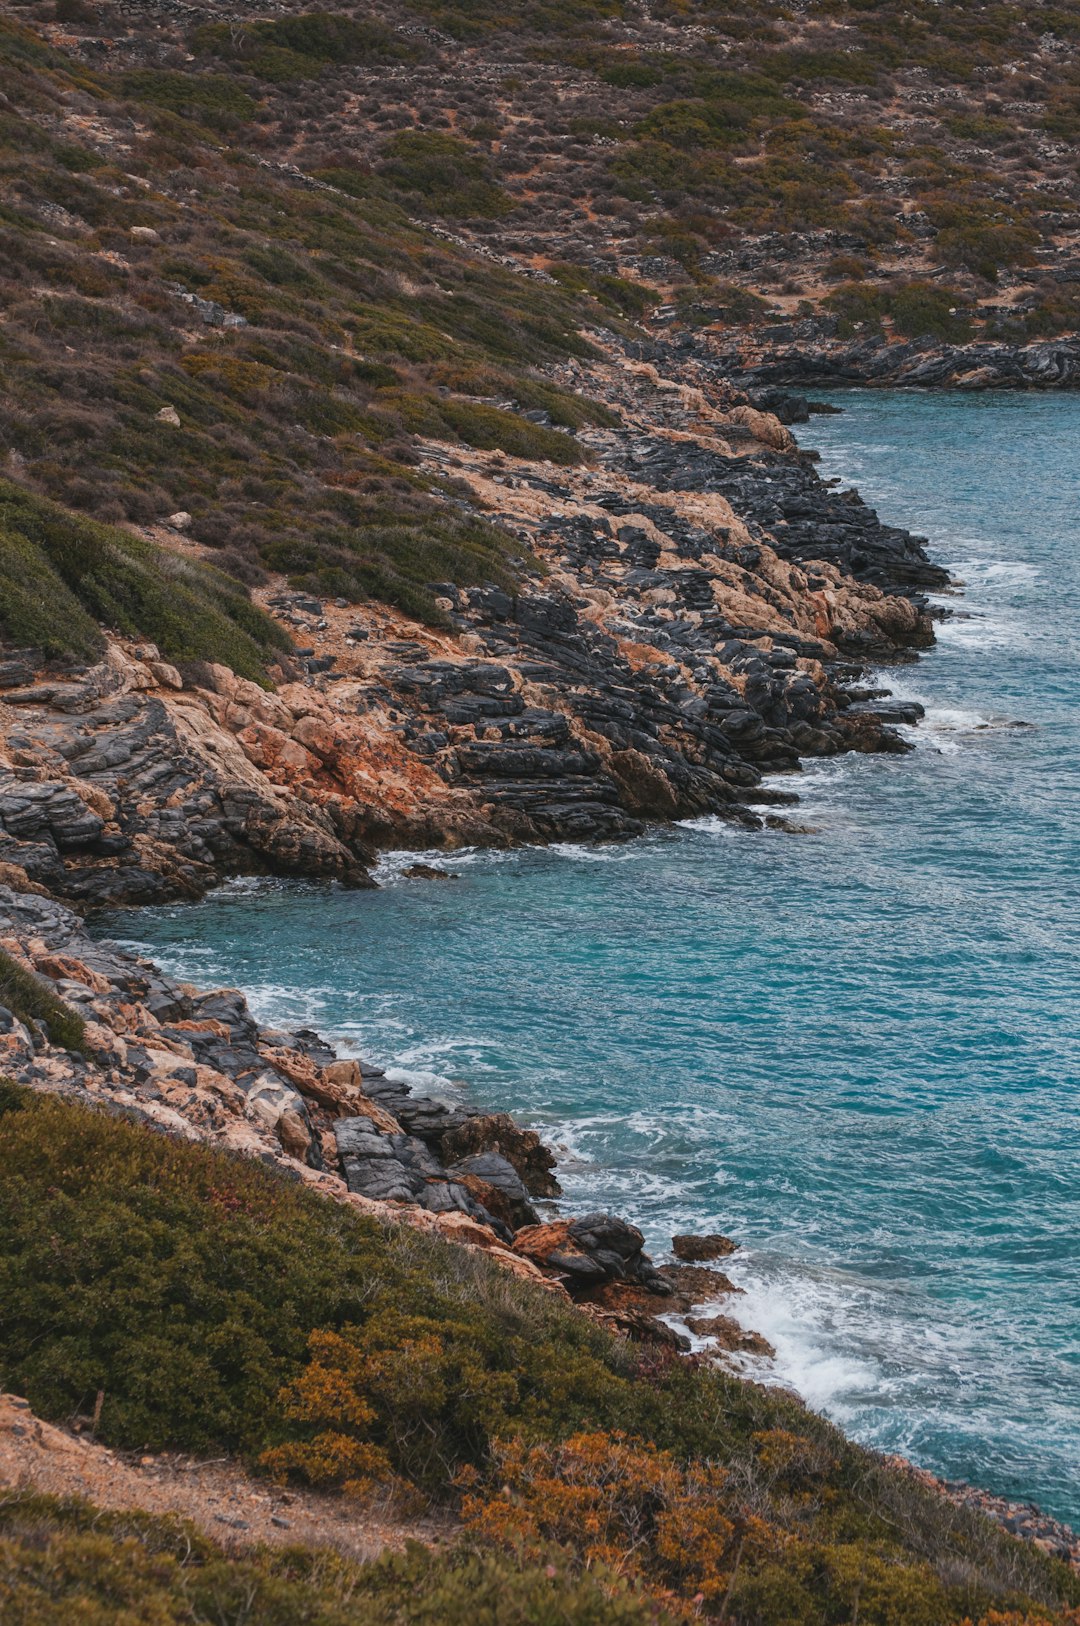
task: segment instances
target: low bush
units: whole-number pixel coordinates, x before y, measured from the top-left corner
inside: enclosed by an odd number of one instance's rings
[[[29,970],[5,951],[0,950],[0,1004],[31,1030],[36,1023],[43,1023],[51,1043],[64,1049],[82,1052],[85,1047],[85,1025],[78,1013],[58,998],[49,984]]]
[[[550,461],[565,466],[581,463],[585,456],[583,449],[571,436],[534,423],[518,415],[481,403],[451,397],[438,402],[439,414],[455,435],[469,445],[484,450],[499,449],[512,456]]]
[[[226,1553],[189,1524],[131,1513],[106,1513],[85,1503],[65,1502],[25,1492],[9,1492],[0,1499],[0,1617],[12,1626],[168,1626],[258,1622],[258,1626],[666,1626],[670,1617],[611,1575],[581,1575],[557,1553],[540,1565],[463,1542],[434,1552],[416,1543],[364,1565],[328,1551],[293,1548],[280,1552]]]
[[[392,138],[385,147],[379,173],[396,188],[433,206],[439,215],[449,218],[499,218],[515,208],[514,200],[493,181],[487,159],[481,150],[453,136],[435,132],[410,130]]]
[[[257,102],[226,75],[202,74],[197,76],[177,71],[142,69],[125,74],[120,87],[127,97],[183,115],[204,120],[227,128],[252,119],[257,111]]]
[[[1040,243],[1040,233],[1023,211],[1010,206],[973,200],[959,195],[935,194],[925,201],[926,212],[937,230],[936,251],[944,265],[962,267],[993,282],[1002,269],[1030,261],[1034,248]]]
[[[864,1452],[796,1403],[695,1360],[640,1352],[482,1256],[406,1229],[387,1229],[266,1169],[74,1105],[5,1086],[0,1097],[0,1382],[55,1420],[85,1409],[104,1390],[99,1431],[114,1445],[256,1452],[273,1471],[361,1492],[399,1483],[435,1499],[460,1498],[476,1534],[507,1549],[506,1561],[450,1556],[446,1575],[471,1574],[487,1609],[488,1579],[499,1574],[521,1614],[493,1614],[492,1620],[530,1619],[534,1565],[585,1614],[539,1613],[537,1622],[635,1620],[642,1594],[660,1618],[694,1619],[696,1611],[754,1623],[847,1625],[854,1613],[869,1626],[942,1626],[1002,1609],[1033,1610],[1065,1624],[1064,1608],[1080,1604],[1080,1580]],[[454,1620],[460,1594],[445,1577],[445,1614],[390,1614],[389,1620]],[[588,1613],[607,1594],[623,1614]]]
[[[911,338],[929,337],[950,343],[965,343],[972,335],[971,309],[966,297],[956,288],[915,280],[904,284],[884,286],[862,280],[843,284],[826,297],[824,305],[838,316],[840,336],[850,337],[860,326],[879,329],[884,319],[888,319],[897,334]]]
[[[47,655],[90,659],[102,648],[100,625],[154,642],[168,659],[206,659],[224,664],[243,675],[261,680],[270,654],[290,642],[273,621],[256,608],[234,580],[201,563],[164,550],[129,532],[94,522],[39,497],[12,482],[0,480],[0,635],[15,646],[41,648]]]

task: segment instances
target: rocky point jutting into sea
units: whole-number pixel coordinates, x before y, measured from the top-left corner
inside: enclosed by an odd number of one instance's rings
[[[751,825],[788,795],[761,787],[762,776],[812,756],[907,749],[891,725],[917,715],[864,686],[865,662],[907,655],[933,640],[924,594],[948,580],[917,539],[883,522],[855,493],[826,486],[781,424],[694,363],[629,363],[613,350],[605,362],[569,368],[565,381],[619,409],[621,427],[582,432],[593,462],[579,469],[428,444],[427,464],[456,478],[469,500],[499,517],[538,562],[519,589],[439,587],[448,630],[432,630],[385,607],[314,598],[276,579],[255,594],[295,641],[296,654],[281,657],[273,692],[218,665],[165,661],[156,649],[114,637],[95,664],[44,663],[34,650],[9,650],[3,665],[7,783],[0,808],[0,863],[84,907],[196,895],[230,874],[330,876],[363,884],[376,848],[636,835],[648,821],[716,812]],[[180,515],[149,534],[167,548],[190,549]]]

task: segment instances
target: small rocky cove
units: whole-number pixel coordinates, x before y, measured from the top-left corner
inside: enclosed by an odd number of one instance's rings
[[[718,1302],[738,1289],[706,1262],[735,1251],[727,1237],[675,1238],[674,1262],[657,1268],[643,1250],[645,1238],[630,1222],[605,1213],[562,1219],[550,1205],[560,1194],[555,1156],[534,1131],[518,1127],[506,1113],[487,1113],[416,1094],[364,1060],[343,1059],[311,1029],[289,1032],[258,1025],[239,990],[200,991],[169,978],[147,961],[87,935],[77,915],[54,900],[4,889],[0,902],[0,943],[48,980],[85,1024],[84,1054],[56,1048],[42,1031],[5,1012],[3,1071],[14,1080],[137,1118],[162,1132],[195,1138],[275,1164],[287,1174],[391,1223],[401,1220],[486,1251],[512,1272],[543,1280],[621,1333],[686,1351],[691,1339],[668,1324],[703,1305],[710,1310],[688,1321],[688,1330],[724,1349],[768,1355],[768,1343],[717,1312]]]

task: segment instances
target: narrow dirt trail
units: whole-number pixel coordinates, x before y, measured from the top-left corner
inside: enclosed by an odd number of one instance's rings
[[[9,1490],[30,1490],[60,1497],[80,1497],[108,1511],[139,1510],[155,1516],[175,1515],[189,1520],[220,1545],[232,1550],[255,1546],[325,1546],[361,1560],[375,1557],[385,1549],[400,1549],[410,1538],[433,1546],[454,1536],[455,1526],[445,1515],[403,1520],[387,1508],[358,1507],[344,1498],[301,1490],[284,1490],[248,1473],[232,1459],[202,1461],[182,1455],[135,1456],[113,1452],[101,1444],[38,1420],[24,1399],[0,1393],[0,1501]]]

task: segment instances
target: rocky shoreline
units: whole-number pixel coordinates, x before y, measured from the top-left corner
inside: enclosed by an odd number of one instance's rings
[[[973,392],[997,390],[1056,390],[1080,388],[1080,337],[1066,337],[1015,344],[984,340],[961,344],[945,342],[928,335],[910,340],[878,334],[841,337],[835,319],[816,317],[800,322],[759,327],[752,333],[718,333],[710,344],[720,373],[737,381],[762,406],[769,400],[768,393],[778,387],[806,389],[854,385],[899,388],[950,388]],[[802,412],[784,421],[801,421]]]
[[[374,1064],[339,1056],[316,1032],[260,1026],[238,989],[199,990],[170,978],[147,960],[89,935],[79,916],[53,899],[0,886],[0,949],[45,981],[84,1024],[84,1046],[74,1052],[50,1040],[47,1021],[24,1021],[0,1006],[0,1074],[14,1082],[124,1116],[154,1131],[201,1142],[260,1161],[387,1225],[409,1225],[485,1254],[504,1268],[562,1296],[612,1332],[671,1356],[720,1361],[748,1380],[760,1379],[773,1348],[761,1335],[745,1328],[727,1309],[740,1290],[717,1265],[739,1247],[726,1235],[673,1236],[670,1260],[654,1264],[635,1225],[610,1213],[559,1216],[555,1156],[534,1131],[519,1127],[507,1113],[488,1113],[417,1094]],[[1019,1504],[965,1483],[944,1481],[899,1457],[886,1460],[956,1504],[986,1515],[1011,1534],[1080,1570],[1080,1534],[1030,1504]]]
[[[277,874],[367,883],[376,850],[637,836],[649,822],[716,814],[752,827],[763,823],[758,807],[796,798],[762,786],[763,775],[797,771],[801,758],[908,748],[892,724],[916,720],[917,708],[886,708],[862,680],[865,663],[906,659],[934,639],[925,594],[947,587],[947,573],[927,559],[923,540],[882,522],[856,492],[834,490],[780,422],[722,380],[702,355],[637,362],[609,339],[606,359],[567,364],[560,381],[617,413],[618,427],[580,431],[586,462],[564,466],[428,442],[424,469],[472,511],[492,512],[521,542],[521,586],[438,587],[443,627],[426,626],[382,605],[311,598],[277,577],[255,594],[296,645],[271,672],[273,690],[205,661],[165,661],[156,647],[114,636],[96,665],[47,663],[39,651],[8,649],[0,660],[0,866],[7,881],[41,886],[83,909],[197,896],[231,874]],[[180,513],[145,534],[182,554],[201,555]]]
[[[82,1024],[81,1046],[50,1036],[48,1020],[21,1019],[12,1008],[0,1007],[0,1074],[16,1083],[129,1116],[151,1128],[262,1161],[388,1223],[408,1223],[489,1253],[514,1273],[543,1281],[618,1332],[674,1350],[689,1351],[691,1339],[668,1323],[691,1316],[688,1329],[720,1350],[771,1353],[765,1342],[722,1315],[713,1327],[692,1313],[739,1291],[726,1276],[705,1264],[735,1250],[728,1238],[675,1238],[673,1262],[657,1267],[644,1251],[643,1233],[622,1218],[599,1213],[562,1218],[549,1204],[560,1195],[553,1154],[534,1131],[520,1128],[507,1113],[487,1113],[420,1095],[365,1061],[342,1057],[311,1029],[284,1031],[259,1024],[237,989],[202,991],[172,979],[147,960],[91,936],[76,913],[53,899],[0,886],[0,950],[45,983]]]
[[[916,722],[920,711],[865,685],[865,663],[908,660],[934,638],[925,595],[949,584],[916,536],[883,524],[859,496],[825,484],[783,424],[801,417],[798,398],[730,387],[701,348],[567,365],[563,382],[618,409],[620,427],[581,432],[591,460],[571,468],[429,443],[425,459],[472,506],[496,511],[532,559],[522,591],[441,589],[446,628],[424,627],[385,607],[314,599],[277,580],[258,594],[296,643],[268,690],[221,667],[165,661],[154,647],[114,638],[93,667],[52,667],[31,650],[6,650],[0,663],[0,947],[83,1019],[82,1050],[51,1042],[47,1026],[0,1008],[0,1070],[6,1077],[261,1161],[389,1224],[406,1223],[487,1253],[508,1270],[546,1285],[616,1332],[672,1355],[696,1349],[745,1373],[772,1348],[724,1310],[738,1289],[715,1264],[736,1247],[724,1237],[673,1239],[672,1260],[654,1264],[635,1225],[606,1213],[560,1217],[552,1152],[510,1118],[418,1096],[368,1063],[338,1056],[317,1033],[260,1027],[237,990],[197,991],[86,931],[84,911],[197,896],[235,874],[291,875],[367,886],[378,850],[636,836],[650,823],[713,813],[747,824],[795,828],[776,810],[798,799],[761,781],[818,754],[908,749],[894,725]],[[1078,1538],[1055,1522],[964,1486],[944,1490],[1074,1563]],[[179,515],[150,535],[194,552]]]

